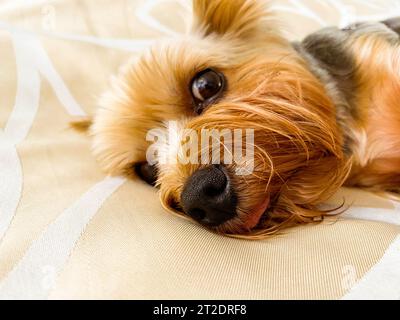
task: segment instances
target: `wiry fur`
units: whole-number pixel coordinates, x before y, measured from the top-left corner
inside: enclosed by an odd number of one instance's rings
[[[159,43],[137,60],[126,65],[103,98],[91,130],[93,137],[93,151],[105,171],[112,174],[132,175],[134,164],[146,161],[146,134],[151,129],[165,126],[167,120],[177,120],[185,127],[199,132],[203,129],[255,129],[255,171],[249,176],[238,176],[233,174],[238,164],[227,165],[238,198],[237,217],[214,230],[232,236],[259,239],[289,226],[316,221],[328,213],[319,210],[319,206],[344,184],[370,188],[380,191],[398,191],[400,184],[400,109],[397,102],[400,96],[399,74],[400,50],[396,44],[377,33],[347,32],[341,41],[329,42],[352,58],[342,66],[352,65],[345,75],[329,63],[329,58],[319,55],[325,51],[313,50],[311,38],[297,46],[297,50],[281,36],[272,16],[264,2],[260,0],[194,0],[194,15],[192,30],[180,39]],[[228,81],[228,87],[222,99],[210,106],[199,116],[193,112],[193,100],[189,91],[191,79],[199,72],[210,67],[224,73]],[[162,204],[173,212],[180,214],[180,196],[185,181],[204,165],[178,164],[159,164],[159,184]],[[267,213],[254,229],[248,222],[252,213],[266,202],[270,203]],[[341,86],[345,80],[352,85],[351,100]]]

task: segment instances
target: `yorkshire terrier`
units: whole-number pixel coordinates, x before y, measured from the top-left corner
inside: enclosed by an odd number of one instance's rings
[[[285,39],[268,6],[261,0],[193,0],[193,17],[190,31],[178,39],[158,43],[137,59],[125,66],[101,101],[99,110],[92,121],[78,123],[74,126],[88,126],[93,139],[93,152],[104,170],[112,175],[138,176],[159,188],[162,204],[168,210],[192,219],[218,233],[253,239],[263,238],[289,226],[319,221],[333,212],[323,210],[321,205],[342,186],[358,187],[380,192],[399,193],[400,186],[400,18],[377,23],[358,23],[343,29],[332,27],[313,33],[300,42],[291,42]],[[173,158],[182,152],[182,129],[200,133],[206,130],[252,130],[255,141],[243,141],[242,149],[250,144],[253,149],[253,168],[248,174],[237,174],[243,163],[217,163],[213,161],[157,161],[149,163],[148,150],[151,145],[147,134],[154,129],[168,130],[167,122],[177,122],[173,134],[175,141],[168,141],[167,155]],[[218,146],[223,153],[227,144],[220,141]]]

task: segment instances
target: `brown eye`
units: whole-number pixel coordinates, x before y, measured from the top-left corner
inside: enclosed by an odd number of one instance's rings
[[[197,74],[192,81],[191,89],[193,97],[195,101],[195,109],[196,113],[201,114],[205,107],[213,102],[220,97],[224,89],[225,85],[225,78],[223,74],[218,72],[211,69],[207,69]]]

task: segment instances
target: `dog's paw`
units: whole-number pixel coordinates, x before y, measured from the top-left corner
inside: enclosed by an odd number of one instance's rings
[[[135,171],[139,178],[146,182],[148,184],[152,186],[156,186],[157,181],[158,177],[158,171],[155,165],[151,165],[146,162],[147,163],[140,163],[135,166]]]

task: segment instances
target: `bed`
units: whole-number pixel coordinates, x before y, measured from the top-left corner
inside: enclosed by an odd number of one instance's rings
[[[97,106],[97,98],[108,85],[110,76],[118,71],[121,64],[161,37],[172,37],[184,31],[184,18],[190,11],[190,1],[168,0],[30,0],[9,0],[0,2],[0,284],[0,299],[400,299],[400,204],[362,191],[342,189],[329,203],[340,204],[344,198],[350,207],[342,217],[329,219],[320,224],[298,227],[265,241],[243,241],[216,235],[193,223],[168,214],[161,208],[156,191],[142,182],[104,176],[90,152],[90,139],[69,129],[68,123],[72,118],[93,114]],[[395,0],[279,0],[273,4],[283,22],[287,23],[287,34],[292,39],[299,39],[306,34],[324,26],[333,25],[345,26],[354,21],[379,20],[400,14],[400,2]]]

